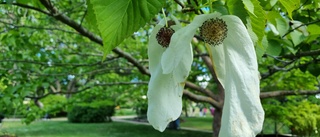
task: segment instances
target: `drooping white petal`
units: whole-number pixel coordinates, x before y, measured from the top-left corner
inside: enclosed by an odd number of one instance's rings
[[[150,37],[148,48],[149,63],[149,67],[151,75],[148,90],[148,110],[147,115],[149,123],[156,129],[160,131],[164,131],[168,124],[170,122],[177,119],[181,115],[182,105],[182,94],[184,87],[184,82],[189,73],[191,67],[192,59],[192,51],[191,46],[188,47],[185,54],[183,55],[184,59],[180,60],[173,68],[173,70],[171,73],[163,74],[162,66],[161,61],[161,57],[165,55],[162,53],[166,51],[170,48],[165,49],[158,44],[156,38],[156,34],[159,30],[159,29],[165,25],[163,24],[155,27]],[[179,24],[171,27],[176,30],[179,28]],[[167,54],[168,57],[173,55]],[[177,46],[175,45],[169,45],[172,46]]]
[[[218,53],[224,56],[213,56],[213,62],[219,62],[220,66],[214,67],[217,69],[225,69],[225,76],[219,78],[220,82],[223,83],[225,90],[225,96],[222,120],[222,124],[219,136],[224,137],[230,136],[235,137],[253,137],[261,131],[264,118],[264,112],[261,105],[259,94],[260,94],[259,81],[259,75],[256,55],[253,43],[244,25],[238,17],[230,15],[220,17],[227,23],[228,29],[227,37],[224,41],[222,46],[223,50],[219,47],[212,47],[212,54]]]
[[[225,87],[225,78],[226,74],[225,63],[226,62],[225,57],[224,48],[223,44],[219,45],[218,45],[214,47],[214,50],[212,50],[213,46],[212,48],[211,45],[208,46],[211,51],[211,53],[210,53],[212,58],[214,70],[218,79],[220,83],[223,87],[224,89]],[[208,52],[210,52],[209,50]]]

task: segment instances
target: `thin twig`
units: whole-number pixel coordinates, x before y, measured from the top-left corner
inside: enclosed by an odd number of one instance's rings
[[[87,15],[88,9],[86,7],[86,9],[83,16],[82,17],[80,23],[80,25],[81,27],[84,20],[86,15]]]
[[[315,20],[315,21],[304,24],[302,24],[297,27],[290,30],[281,37],[282,38],[283,38],[295,30],[298,29],[303,26],[306,26],[320,22],[320,20]]]
[[[260,97],[261,99],[275,97],[281,96],[296,95],[314,95],[320,93],[320,90],[312,91],[304,90],[294,91],[288,90],[284,90],[282,91],[278,91],[262,92],[260,93]]]
[[[194,2],[195,2],[197,7],[199,7],[199,4],[197,0],[194,0]],[[200,9],[199,9],[201,14],[204,14],[204,12]]]
[[[315,50],[303,52],[295,54],[285,55],[277,57],[278,58],[283,58],[294,59],[307,56],[315,56],[320,55],[320,49],[316,50]]]
[[[182,9],[185,8],[184,4],[178,0],[174,0],[177,4],[181,6]]]
[[[48,15],[50,15],[50,13],[48,13],[48,12],[38,8],[23,4],[19,3],[12,3],[12,5],[14,5],[28,9],[31,9],[42,13]],[[9,4],[6,2],[1,2],[0,4]]]

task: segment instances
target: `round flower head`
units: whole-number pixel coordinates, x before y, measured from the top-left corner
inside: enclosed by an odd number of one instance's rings
[[[167,48],[168,47],[170,43],[171,37],[175,31],[172,28],[168,27],[162,27],[159,31],[156,36],[156,38],[158,42],[158,44],[159,44],[163,47]]]
[[[225,96],[222,119],[221,129],[219,135],[221,137],[253,137],[261,131],[264,118],[264,112],[260,100],[259,75],[256,55],[253,43],[248,33],[246,28],[242,22],[238,17],[231,15],[222,15],[218,13],[211,14],[208,14],[196,16],[190,24],[183,28],[175,32],[171,39],[171,42],[169,46],[175,46],[172,44],[184,45],[188,45],[191,41],[197,30],[200,26],[200,34],[207,43],[215,46],[208,46],[208,51],[211,56],[211,59],[213,63],[214,69],[218,79],[224,88],[225,92]],[[163,62],[170,63],[173,61],[161,60]],[[170,72],[171,68],[162,66]]]
[[[222,44],[223,40],[227,37],[227,33],[228,31],[226,23],[221,19],[217,18],[213,18],[205,21],[200,28],[200,35],[204,40],[207,43],[211,45],[217,45]]]

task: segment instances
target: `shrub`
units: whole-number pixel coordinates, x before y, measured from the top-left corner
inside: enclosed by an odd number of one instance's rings
[[[50,95],[40,100],[44,105],[44,108],[43,108],[46,112],[48,114],[45,114],[50,116],[48,117],[63,117],[67,116],[66,109],[67,100],[66,97],[59,95]]]
[[[291,128],[292,132],[293,133],[300,136],[319,136],[320,134],[318,130],[319,128],[320,130],[320,118],[319,114],[320,110],[320,106],[311,103],[306,101],[303,101],[296,106],[289,106],[288,108],[290,111],[289,115],[288,113],[287,116],[288,120],[287,123],[290,128]]]
[[[88,104],[80,104],[73,106],[69,112],[68,113],[68,119],[70,122],[77,123],[96,123],[107,122],[111,122],[111,115],[112,117],[115,111],[114,112],[114,108],[115,106],[110,104],[105,101],[97,101],[99,102],[95,102]]]

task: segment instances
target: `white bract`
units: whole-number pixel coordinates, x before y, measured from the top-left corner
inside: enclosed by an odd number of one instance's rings
[[[148,87],[148,110],[147,115],[149,123],[156,129],[160,131],[164,131],[167,126],[169,122],[176,120],[181,114],[182,108],[182,97],[184,86],[185,81],[189,73],[191,68],[191,64],[193,60],[192,48],[190,44],[182,45],[177,44],[173,45],[170,43],[169,47],[165,48],[158,44],[156,36],[161,27],[165,27],[165,23],[166,22],[162,21],[154,28],[149,41],[148,48],[149,64],[149,68],[151,75]],[[179,21],[175,20],[176,25],[170,26],[176,31],[181,28]],[[161,64],[163,63],[170,62],[174,62],[169,64]]]
[[[264,118],[264,112],[261,105],[259,94],[260,94],[258,65],[253,43],[248,33],[246,28],[242,22],[238,17],[231,15],[222,15],[218,13],[209,14],[196,16],[193,21],[187,26],[176,31],[173,35],[168,49],[165,49],[158,45],[154,35],[162,25],[155,26],[154,33],[150,36],[149,51],[149,62],[151,77],[148,94],[149,99],[148,118],[149,122],[158,130],[163,131],[169,122],[178,118],[181,112],[182,102],[181,98],[185,80],[188,75],[192,61],[192,53],[190,43],[197,30],[205,21],[209,20],[220,23],[218,26],[224,26],[226,31],[216,31],[211,28],[220,29],[216,27],[204,28],[205,32],[215,31],[218,35],[212,34],[209,35],[201,34],[207,38],[214,37],[214,40],[210,40],[210,42],[218,45],[208,45],[208,51],[212,59],[215,72],[225,91],[225,96],[222,119],[222,124],[219,137],[253,137],[261,131]],[[225,35],[220,37],[221,34]]]

